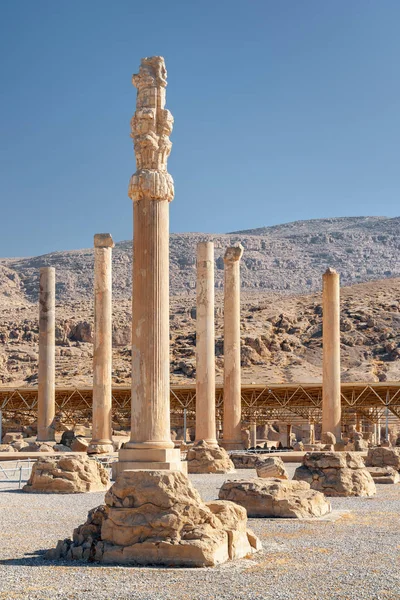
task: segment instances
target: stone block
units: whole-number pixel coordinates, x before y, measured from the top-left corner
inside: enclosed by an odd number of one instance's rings
[[[322,493],[310,489],[310,485],[306,482],[290,481],[268,478],[270,479],[255,479],[231,481],[226,481],[220,489],[219,498],[223,500],[229,500],[242,506],[246,509],[248,517],[291,518],[304,518],[321,517],[331,512],[331,505]]]

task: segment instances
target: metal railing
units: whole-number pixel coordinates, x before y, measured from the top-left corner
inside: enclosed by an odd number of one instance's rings
[[[27,481],[31,475],[32,466],[35,461],[28,458],[23,460],[17,460],[15,466],[7,468],[4,468],[0,463],[0,483],[7,481],[11,483],[18,483],[18,489],[21,489],[22,481]],[[24,476],[24,471],[27,471],[27,476]],[[4,474],[4,478],[2,477]]]

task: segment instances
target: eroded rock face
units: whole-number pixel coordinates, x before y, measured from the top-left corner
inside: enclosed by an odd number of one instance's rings
[[[388,466],[393,467],[396,471],[400,471],[400,448],[376,447],[378,448],[369,448],[366,461],[367,466],[376,467],[383,467]]]
[[[162,471],[124,471],[104,497],[106,504],[89,512],[87,522],[74,531],[73,540],[61,540],[55,549],[48,552],[47,557],[51,559],[63,558],[96,561],[109,564],[153,565],[195,567],[216,565],[231,559],[241,558],[260,549],[261,545],[258,539],[247,527],[246,511],[241,507],[230,502],[218,501],[204,503],[186,476],[182,472]]]
[[[192,474],[213,473],[228,473],[234,471],[234,465],[225,449],[221,447],[215,447],[208,444],[203,440],[201,440],[194,445],[188,452],[187,456],[188,466],[188,472]]]
[[[278,479],[255,479],[246,480],[226,481],[221,488],[219,494],[220,499],[233,501],[246,509],[248,517],[308,518],[313,517],[320,517],[331,512],[331,505],[321,492],[312,490],[307,482],[299,481],[289,481]]]
[[[23,492],[60,493],[79,493],[106,490],[109,483],[109,476],[107,471],[101,464],[94,460],[79,456],[68,457],[60,457],[40,459],[33,465],[32,472],[27,484],[23,488]]]
[[[261,478],[274,478],[287,480],[289,477],[283,462],[280,457],[267,457],[267,458],[258,460],[255,464],[255,467],[257,472],[257,476]]]
[[[371,496],[375,494],[376,490],[375,484],[362,459],[358,454],[350,452],[315,452],[306,454],[303,459],[303,465],[297,468],[294,475],[294,480],[307,482],[312,489],[320,491],[329,496]]]
[[[368,472],[370,473],[373,479],[376,484],[396,484],[400,482],[400,476],[398,471],[388,465],[387,467],[367,467]]]

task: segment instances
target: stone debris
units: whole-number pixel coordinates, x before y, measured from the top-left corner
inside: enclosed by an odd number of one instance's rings
[[[30,441],[29,444],[21,449],[22,452],[30,452],[28,453],[37,452],[54,452],[54,444],[52,444],[45,442],[34,441]]]
[[[333,433],[329,432],[324,432],[321,437],[321,441],[324,446],[324,450],[330,451],[334,451],[334,448],[337,442],[336,436]]]
[[[377,467],[383,467],[388,466],[393,467],[396,471],[400,471],[400,448],[378,447],[374,448],[370,448],[367,455],[366,462],[366,466]]]
[[[18,440],[23,440],[23,434],[19,432],[8,432],[3,436],[2,443],[5,444],[10,444]]]
[[[255,467],[257,472],[257,476],[261,478],[266,478],[289,479],[284,463],[280,457],[267,457],[267,458],[258,460],[255,464]]]
[[[376,484],[396,484],[400,482],[400,476],[398,471],[388,465],[387,467],[367,467],[368,472],[370,473],[373,479]]]
[[[300,518],[321,517],[331,512],[331,504],[322,493],[312,490],[307,482],[299,481],[290,481],[278,479],[255,479],[248,480],[226,481],[220,489],[219,496],[220,500],[229,500],[242,506],[246,509],[248,517],[259,517]]]
[[[235,469],[251,469],[255,468],[256,463],[261,460],[263,455],[252,453],[237,452],[239,453],[231,453],[230,458],[234,465]]]
[[[0,444],[0,452],[15,452],[15,450],[12,445],[8,444]]]
[[[373,496],[376,492],[375,484],[371,475],[366,468],[361,456],[356,453],[346,452],[315,452],[306,454],[303,459],[303,465],[297,468],[294,474],[294,480],[303,481],[309,483],[312,489],[320,491],[329,496]]]
[[[70,445],[71,450],[74,452],[87,452],[89,445],[89,441],[83,437],[75,437],[72,441]]]
[[[216,447],[208,444],[203,440],[201,440],[191,447],[187,454],[188,468],[188,472],[192,474],[213,473],[229,473],[235,470],[234,464],[230,459],[226,450],[218,446]]]
[[[61,437],[60,444],[69,447],[72,451],[77,452],[87,452],[89,445],[89,441],[83,435],[79,435],[73,430],[64,431]]]
[[[293,449],[295,452],[304,451],[304,443],[301,441],[299,441],[294,444]]]
[[[363,435],[361,432],[355,431],[353,435],[354,450],[358,452],[368,450],[369,445],[367,440],[363,439]]]
[[[215,501],[205,503],[185,475],[178,471],[143,471],[124,471],[107,493],[105,499],[106,504],[89,511],[87,522],[74,530],[73,539],[60,540],[55,548],[46,553],[49,559],[74,559],[111,564],[152,565],[190,567],[213,566],[227,561],[245,557],[261,549],[261,542],[247,527],[246,510],[231,502]]]
[[[82,456],[55,457],[40,459],[33,465],[31,475],[27,483],[23,488],[23,492],[62,493],[80,493],[107,490],[109,479],[108,471],[98,462]]]

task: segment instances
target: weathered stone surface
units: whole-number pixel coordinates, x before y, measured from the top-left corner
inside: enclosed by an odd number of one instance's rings
[[[89,444],[89,441],[83,437],[75,437],[71,442],[70,447],[73,452],[87,452]]]
[[[32,441],[26,446],[24,447],[19,451],[24,452],[54,452],[54,444],[50,444],[41,442],[36,442]]]
[[[23,488],[23,492],[66,493],[77,493],[106,490],[110,479],[107,471],[99,462],[80,456],[67,457],[60,457],[40,459],[33,465],[32,472],[28,482]]]
[[[400,476],[398,471],[388,465],[387,467],[367,467],[368,472],[370,473],[373,479],[376,484],[395,484],[400,482]]]
[[[193,474],[208,473],[228,473],[234,471],[234,465],[225,449],[207,444],[204,440],[200,440],[199,442],[192,446],[187,455],[188,467],[188,472]]]
[[[295,452],[304,451],[304,443],[301,441],[298,442],[297,441],[293,447],[293,449]]]
[[[24,436],[23,435],[22,433],[18,432],[7,432],[3,437],[2,443],[5,444],[10,444],[18,440],[22,440]]]
[[[313,453],[307,453],[304,457],[302,466],[297,468],[294,475],[294,480],[304,481],[310,484],[311,488],[322,492],[328,496],[373,496],[376,492],[375,484],[370,474],[365,467],[362,457],[355,453],[347,452],[315,452]]]
[[[233,463],[235,468],[240,469],[250,469],[255,468],[256,463],[261,460],[263,455],[258,455],[254,453],[242,453],[231,453],[230,458]]]
[[[326,445],[335,445],[337,440],[336,441],[336,436],[332,433],[328,431],[329,432],[322,433],[321,438],[321,442]]]
[[[0,452],[15,452],[15,450],[12,445],[8,444],[0,444]]]
[[[390,466],[394,468],[395,470],[400,471],[400,448],[394,447],[395,448],[379,447],[374,448],[370,448],[367,455],[366,462],[367,466],[379,467]]]
[[[281,458],[279,457],[267,457],[267,458],[256,461],[255,467],[257,472],[257,476],[261,478],[268,478],[289,479],[287,471]]]
[[[60,541],[55,549],[48,552],[47,557],[51,559],[63,558],[78,559],[114,564],[181,566],[213,566],[229,559],[241,558],[259,550],[261,545],[256,536],[247,529],[247,518],[245,509],[231,502],[219,501],[204,503],[185,475],[178,471],[124,471],[106,494],[106,505],[90,511],[87,522],[74,531],[73,540]]]
[[[64,445],[60,443],[61,444],[56,444],[53,446],[53,450],[56,452],[60,452],[64,453],[68,452],[72,452],[72,449],[68,446]]]
[[[219,494],[220,499],[234,502],[246,508],[248,517],[306,518],[323,516],[331,511],[331,506],[322,493],[312,490],[307,482],[287,481],[269,478],[270,479],[255,479],[232,481],[226,481],[221,488]]]

